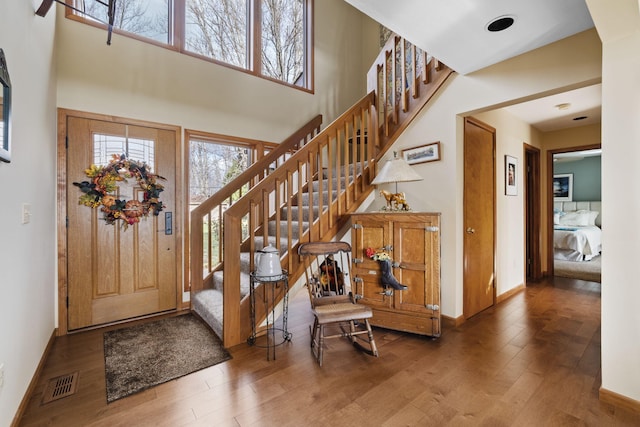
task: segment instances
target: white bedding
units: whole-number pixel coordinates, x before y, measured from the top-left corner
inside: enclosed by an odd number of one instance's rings
[[[601,229],[596,226],[580,226],[554,225],[554,258],[563,260],[576,261],[588,261],[601,253]]]

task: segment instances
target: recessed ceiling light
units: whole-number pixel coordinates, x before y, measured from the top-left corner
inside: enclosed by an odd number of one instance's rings
[[[562,103],[554,106],[556,109],[561,110],[566,110],[572,105],[569,103]]]
[[[514,24],[515,20],[515,16],[508,15],[504,15],[496,18],[489,22],[486,27],[486,30],[490,32],[499,32],[504,30],[510,27]]]
[[[589,118],[586,116],[579,116],[574,118],[571,120],[578,121],[583,120]]]

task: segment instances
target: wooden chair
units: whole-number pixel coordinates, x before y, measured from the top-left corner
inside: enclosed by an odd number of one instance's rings
[[[369,320],[372,316],[372,308],[356,303],[349,285],[349,280],[344,277],[349,277],[351,249],[350,244],[345,242],[310,242],[299,245],[298,252],[305,266],[305,275],[310,298],[311,306],[314,316],[314,324],[311,330],[311,349],[320,366],[322,366],[323,356],[324,340],[330,338],[347,337],[355,347],[377,358],[378,353]],[[359,341],[367,342],[366,347],[361,345]],[[337,327],[327,329],[330,325]]]

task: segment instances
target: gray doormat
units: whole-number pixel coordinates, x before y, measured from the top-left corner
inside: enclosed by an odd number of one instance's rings
[[[104,332],[104,348],[107,398],[108,403],[154,386],[222,362],[231,358],[221,341],[206,324],[191,314],[187,314],[111,331]]]

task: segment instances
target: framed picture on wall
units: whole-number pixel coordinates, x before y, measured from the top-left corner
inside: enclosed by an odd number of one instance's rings
[[[513,157],[514,156],[505,155],[505,195],[509,195],[513,196],[517,195],[517,158]]]
[[[554,201],[572,201],[573,191],[573,174],[555,174],[553,177],[553,187]]]
[[[410,165],[427,162],[436,161],[441,159],[440,152],[440,141],[435,142],[419,146],[403,150],[402,151],[403,159]]]

